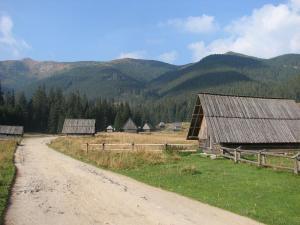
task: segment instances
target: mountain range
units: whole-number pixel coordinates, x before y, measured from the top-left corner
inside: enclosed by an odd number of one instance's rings
[[[232,52],[207,56],[198,62],[180,66],[152,60],[130,59],[121,59],[105,62],[89,61],[71,62],[37,61],[30,59],[0,61],[0,78],[2,86],[6,89],[13,89],[17,92],[22,90],[29,96],[39,86],[43,85],[47,88],[60,88],[66,93],[77,91],[84,93],[91,99],[96,97],[111,98],[129,101],[137,101],[141,102],[146,99],[179,98],[185,97],[201,91],[222,93],[287,97],[300,99],[300,54],[289,54],[267,59],[253,57]]]

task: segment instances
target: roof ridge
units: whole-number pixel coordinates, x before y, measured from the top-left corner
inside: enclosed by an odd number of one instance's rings
[[[205,115],[205,117],[216,118],[225,118],[240,119],[261,119],[276,120],[300,120],[300,116],[299,118],[279,118],[263,117],[240,117],[224,116],[215,116]]]
[[[203,92],[199,92],[198,95],[203,94],[207,95],[222,96],[238,97],[253,98],[266,99],[270,99],[287,100],[291,100],[296,102],[295,99],[286,98],[280,97],[270,97],[258,96],[242,95],[227,94],[217,93]]]

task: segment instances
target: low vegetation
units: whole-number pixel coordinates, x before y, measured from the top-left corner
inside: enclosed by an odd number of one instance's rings
[[[94,146],[89,144],[89,153],[87,154],[85,150],[85,143],[94,144],[100,144],[104,143],[109,144],[124,144],[122,143],[149,144],[183,144],[187,143],[192,144],[186,140],[183,132],[173,132],[170,134],[167,127],[166,131],[140,134],[130,133],[102,133],[98,134],[94,137],[82,137],[80,138],[71,136],[58,138],[50,144],[51,147],[60,151],[73,157],[93,164],[104,168],[113,169],[128,169],[137,168],[146,165],[152,165],[170,162],[179,160],[180,158],[177,152],[177,147],[171,146],[162,152],[147,151],[156,149],[161,147],[155,146],[135,146],[136,151],[108,151],[110,150],[101,151],[102,147],[101,145]],[[127,146],[111,146],[120,149],[131,149],[131,145]],[[106,149],[110,149],[112,147],[107,145]],[[184,124],[184,130],[188,125]]]
[[[8,200],[11,186],[14,176],[15,172],[15,168],[13,160],[16,146],[16,142],[12,140],[8,141],[6,141],[0,140],[0,224],[2,224],[3,220],[4,213]]]
[[[239,164],[235,165],[231,161],[223,159],[212,160],[207,158],[203,158],[198,155],[189,155],[185,156],[181,156],[181,160],[157,165],[146,165],[142,167],[128,170],[119,170],[118,172],[154,186],[178,193],[209,204],[215,206],[249,217],[267,224],[276,225],[300,225],[300,217],[298,211],[300,207],[300,197],[299,193],[300,177],[288,172],[284,172],[274,171],[270,169],[260,168],[246,164]]]
[[[224,159],[219,159],[213,160],[201,157],[199,154],[177,153],[171,153],[171,151],[159,152],[136,151],[128,152],[119,152],[94,150],[87,153],[80,147],[79,143],[86,143],[87,140],[96,143],[101,143],[103,138],[111,143],[129,142],[133,140],[136,142],[143,141],[148,143],[162,141],[169,136],[169,142],[173,140],[176,144],[176,139],[181,142],[184,138],[183,134],[175,133],[170,134],[166,132],[165,134],[160,133],[148,135],[126,134],[102,134],[94,138],[82,138],[62,137],[55,140],[50,145],[59,151],[83,161],[88,162],[100,167],[109,169],[148,184],[181,194],[199,201],[231,211],[235,213],[249,217],[267,224],[276,225],[300,225],[300,217],[298,211],[300,207],[300,197],[299,193],[300,177],[288,172],[279,171],[275,171],[271,169],[259,168],[246,164],[235,164],[231,161]]]
[[[143,150],[133,151],[101,151],[95,149],[91,150],[87,153],[82,149],[82,145],[77,143],[74,138],[60,138],[50,144],[51,147],[61,152],[80,160],[94,164],[94,165],[113,170],[127,169],[131,169],[138,168],[145,165],[154,165],[159,164],[176,161],[181,158],[176,154],[169,154],[162,152],[156,152]]]

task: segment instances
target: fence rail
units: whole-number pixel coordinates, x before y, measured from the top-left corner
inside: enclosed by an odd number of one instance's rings
[[[257,165],[257,166],[262,167],[269,167],[279,169],[290,170],[294,172],[295,174],[299,174],[300,172],[300,152],[294,155],[290,156],[285,153],[278,153],[266,152],[266,150],[244,150],[239,148],[239,147],[235,149],[223,147],[221,147],[222,152],[222,156],[226,158],[231,159],[236,163],[240,162],[244,162]],[[274,158],[278,158],[276,157],[285,159],[286,162],[289,162],[289,164],[293,164],[293,166],[279,165],[275,165],[270,163],[269,164],[267,159]],[[256,157],[256,159],[248,159],[244,157],[250,155],[251,157],[251,155]]]
[[[93,146],[97,148],[99,146],[99,150],[103,150],[103,151],[107,150],[112,151],[131,151],[140,150],[139,146],[143,148],[147,147],[154,147],[154,149],[145,149],[143,150],[150,151],[161,151],[170,149],[174,148],[174,150],[182,152],[196,152],[198,148],[198,145],[192,144],[172,144],[168,143],[162,144],[142,143],[83,143],[83,148],[87,153],[91,150]],[[115,146],[119,148],[113,148],[111,147],[116,147]]]

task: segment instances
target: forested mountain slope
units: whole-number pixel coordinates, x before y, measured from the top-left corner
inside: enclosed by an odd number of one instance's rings
[[[30,59],[5,61],[0,62],[0,77],[3,87],[23,91],[30,96],[38,86],[45,85],[47,89],[54,88],[60,88],[66,93],[78,91],[92,99],[97,97],[118,99],[128,101],[132,103],[140,103],[146,101],[161,101],[167,98],[185,99],[198,92],[205,91],[223,93],[287,97],[299,99],[298,95],[300,70],[300,54],[288,54],[269,59],[263,59],[230,52],[225,54],[207,56],[198,62],[180,66],[173,65],[153,60],[121,59],[104,62],[89,61],[75,62],[41,62]]]
[[[268,88],[272,89],[283,83],[285,83],[300,75],[300,55],[293,54],[289,55],[285,55],[270,59],[261,59],[233,53],[227,53],[229,54],[215,55],[208,56],[196,63],[186,67],[177,69],[176,71],[170,71],[151,81],[150,85],[150,89],[157,92],[160,96],[169,95],[176,95],[184,93],[192,92],[220,90],[220,86],[225,91],[231,89],[235,89],[242,94],[244,91],[249,92],[249,90],[263,86],[267,94]],[[243,85],[243,89],[237,87]]]
[[[48,85],[48,78],[51,81],[49,85],[56,85],[60,82],[65,82],[65,80],[72,80],[74,76],[75,85],[77,79],[85,80],[91,84],[95,81],[95,76],[101,77],[99,81],[105,80],[110,80],[110,79],[123,81],[128,79],[128,82],[137,82],[144,83],[153,79],[168,71],[176,69],[177,66],[157,61],[150,60],[128,59],[122,59],[105,62],[88,61],[76,62],[35,61],[29,58],[21,60],[14,60],[0,61],[0,79],[4,87],[8,88],[12,88],[17,90],[28,89],[27,85],[34,83],[33,88],[44,83]],[[118,86],[123,86],[122,81]],[[72,89],[77,88],[76,84]],[[125,86],[128,86],[125,81]],[[60,86],[64,84],[59,84]]]

